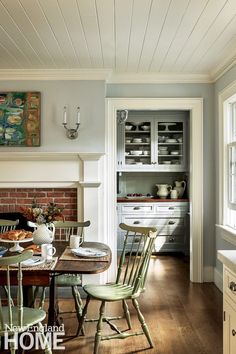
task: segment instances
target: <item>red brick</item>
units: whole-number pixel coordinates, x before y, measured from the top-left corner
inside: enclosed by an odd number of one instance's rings
[[[44,192],[38,192],[34,191],[36,192],[29,191],[28,193],[28,197],[33,199],[34,198],[43,198],[47,197],[46,193]]]
[[[7,199],[1,198],[0,201],[1,204],[15,204],[16,203],[16,199],[12,198],[5,198]]]
[[[9,193],[5,192],[0,192],[0,197],[8,197],[9,195]]]
[[[10,197],[25,198],[27,198],[27,193],[21,192],[10,192],[9,195],[10,193]]]

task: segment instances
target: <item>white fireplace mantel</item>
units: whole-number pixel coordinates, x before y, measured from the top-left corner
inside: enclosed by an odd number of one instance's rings
[[[91,225],[86,232],[85,237],[87,240],[104,242],[108,243],[105,231],[106,227],[104,221],[105,217],[104,212],[104,205],[105,201],[104,194],[104,153],[50,152],[6,152],[0,154],[0,188],[77,188],[78,220],[91,220]],[[88,281],[102,282],[107,280],[107,274],[103,273],[99,276],[89,277]],[[84,278],[85,282],[87,282],[86,276]]]

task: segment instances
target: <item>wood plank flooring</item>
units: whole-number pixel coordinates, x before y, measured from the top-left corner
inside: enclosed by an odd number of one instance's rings
[[[146,287],[146,292],[140,296],[140,306],[150,330],[155,345],[155,349],[145,349],[148,347],[147,342],[144,336],[132,337],[125,340],[121,340],[103,341],[100,347],[100,353],[105,354],[130,354],[135,353],[180,354],[223,354],[222,335],[222,294],[212,283],[196,284],[189,283],[189,270],[188,263],[185,257],[162,255],[152,257]],[[87,323],[85,326],[87,336],[75,338],[65,342],[66,353],[71,354],[89,354],[93,353],[93,343],[96,323]],[[63,316],[66,330],[68,335],[75,333],[77,325],[75,318],[75,314],[67,314]],[[63,311],[67,311],[73,308],[73,300],[65,299],[60,301],[60,306]],[[108,304],[107,309],[112,315],[119,314],[121,307],[114,304]],[[88,316],[94,317],[98,310],[98,302],[93,301],[90,306]],[[138,329],[138,322],[134,316],[134,312],[130,305],[131,317],[134,328]],[[54,350],[55,354],[64,353],[64,350]],[[104,328],[107,334],[109,331],[108,327],[104,324]],[[39,353],[39,351],[31,351],[31,353]],[[120,324],[126,325],[122,320]]]

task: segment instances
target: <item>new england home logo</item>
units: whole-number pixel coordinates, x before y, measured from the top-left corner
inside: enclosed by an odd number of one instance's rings
[[[44,350],[48,348],[55,350],[65,350],[65,347],[60,344],[64,341],[61,337],[65,336],[64,325],[63,323],[61,326],[49,326],[45,325],[39,326],[35,325],[30,327],[26,331],[18,326],[11,326],[5,325],[4,344],[4,349],[8,350],[11,348],[27,350],[36,349],[36,350],[40,349]],[[43,338],[42,333],[45,333]]]

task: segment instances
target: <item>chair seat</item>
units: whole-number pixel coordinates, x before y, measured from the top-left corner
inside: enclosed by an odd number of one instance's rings
[[[116,301],[126,299],[132,298],[133,287],[127,285],[121,284],[115,284],[109,283],[111,284],[99,285],[89,284],[84,286],[84,289],[87,294],[94,298],[98,300],[112,301]]]
[[[19,329],[19,332],[24,332],[28,328],[33,325],[37,324],[45,319],[46,315],[45,311],[37,309],[30,308],[24,307],[23,310],[23,324],[22,328]],[[12,307],[12,323],[14,328],[14,332],[18,331],[17,330],[18,324],[18,307]],[[3,320],[4,326],[9,326],[9,322],[8,313],[9,309],[8,306],[3,306],[2,309]],[[1,322],[0,325],[0,335],[3,335],[6,331],[6,329],[1,327]],[[9,331],[11,330],[7,331],[8,332],[11,332]]]
[[[55,280],[57,286],[69,287],[74,286],[80,286],[82,284],[80,275],[72,274],[63,274],[56,277]]]

